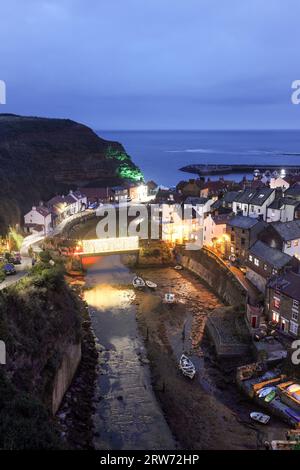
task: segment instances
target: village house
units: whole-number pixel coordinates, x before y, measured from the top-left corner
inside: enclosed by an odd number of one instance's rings
[[[261,292],[265,293],[267,281],[273,276],[283,274],[287,267],[296,271],[299,269],[299,261],[294,257],[292,257],[274,248],[270,247],[259,240],[250,247],[248,257],[246,261],[247,271],[246,276]]]
[[[110,189],[112,188],[104,187],[101,187],[97,188],[81,188],[81,190],[84,195],[87,199],[87,207],[92,207],[97,206],[102,203],[108,203],[112,202],[114,197],[114,192]]]
[[[279,325],[280,331],[293,337],[300,337],[299,323],[300,319],[300,274],[290,271],[288,271],[280,276],[270,279],[267,285],[266,302],[266,313],[269,320],[275,322]]]
[[[213,246],[225,255],[226,244],[230,237],[227,234],[227,225],[230,219],[231,219],[231,215],[227,214],[223,214],[217,215],[208,214],[204,219],[203,230],[203,245],[209,246]]]
[[[300,183],[297,183],[287,189],[284,194],[286,198],[287,197],[290,197],[298,200],[299,202],[300,200]]]
[[[269,223],[265,229],[259,235],[259,239],[265,243],[269,246],[277,249],[291,256],[294,256],[300,260],[300,219],[298,219],[288,222],[281,222]]]
[[[267,220],[267,210],[268,206],[272,203],[275,198],[276,190],[265,187],[256,190],[248,189],[244,191],[239,192],[237,196],[233,202],[233,212],[236,214],[242,214],[243,216],[247,216],[255,218],[263,218],[263,220]]]
[[[87,205],[87,197],[81,194],[81,192],[77,191],[75,192],[71,191],[67,196],[63,195],[59,195],[55,196],[47,202],[47,206],[49,210],[53,213],[54,217],[54,222],[56,225],[66,218],[82,211],[86,209]]]
[[[127,187],[123,186],[116,186],[111,188],[113,192],[114,196],[114,202],[121,203],[128,202],[129,196],[129,190]]]
[[[258,234],[265,228],[266,224],[264,221],[250,217],[243,216],[241,215],[237,215],[230,219],[227,225],[227,230],[228,240],[226,246],[226,252],[227,256],[238,258],[242,261],[246,260],[248,257],[249,248],[257,241]]]
[[[130,184],[128,190],[129,200],[136,203],[145,202],[149,201],[148,200],[148,186],[144,184]]]
[[[280,176],[274,177],[273,175],[270,179],[270,183],[269,184],[271,189],[275,189],[280,188],[284,191],[288,189],[290,186],[290,185],[285,177]]]
[[[52,227],[53,218],[52,217],[52,212],[46,207],[42,205],[37,206],[33,206],[31,210],[24,216],[24,228],[27,233],[40,233],[46,235],[51,231]]]
[[[285,222],[291,221],[298,217],[300,205],[300,201],[297,200],[290,197],[278,197],[267,207],[267,213],[266,222],[276,222],[278,221]]]
[[[219,214],[227,212],[228,213],[232,212],[233,207],[233,203],[239,193],[238,191],[228,191],[221,197],[214,201],[214,202],[211,206],[211,212],[214,212],[215,214]]]
[[[189,181],[185,182],[181,182],[179,186],[178,184],[178,189],[183,196],[188,197],[188,196],[195,197],[199,197],[200,195],[200,188],[202,187],[203,183],[201,180],[189,179]]]
[[[211,181],[209,180],[205,183],[204,184],[200,190],[200,197],[206,197],[208,198],[217,197],[227,191],[232,186],[233,182],[231,181],[226,181],[222,178],[218,179],[220,180],[215,181]]]

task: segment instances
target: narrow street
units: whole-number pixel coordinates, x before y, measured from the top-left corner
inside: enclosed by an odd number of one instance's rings
[[[0,284],[0,290],[2,290],[14,284],[20,280],[22,278],[27,275],[28,269],[30,269],[31,265],[31,258],[27,257],[22,257],[22,261],[20,265],[16,265],[15,267],[16,271],[16,274],[5,277],[7,278],[2,282]]]

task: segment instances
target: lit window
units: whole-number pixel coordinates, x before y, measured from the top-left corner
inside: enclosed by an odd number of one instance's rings
[[[274,307],[277,309],[280,309],[280,298],[276,297],[273,298],[274,303]]]
[[[256,257],[254,260],[254,264],[257,266],[259,266],[259,264],[260,264],[258,259]]]
[[[299,334],[298,333],[298,324],[295,322],[291,321],[290,324],[290,332],[295,335]]]
[[[253,262],[253,256],[251,255],[249,255],[249,261]]]
[[[279,322],[280,318],[280,316],[278,312],[273,311],[272,314],[272,320],[277,323]]]
[[[291,248],[291,241],[288,241],[286,245],[288,247],[286,248]]]
[[[294,246],[298,246],[299,244],[299,240],[295,240],[294,242]]]

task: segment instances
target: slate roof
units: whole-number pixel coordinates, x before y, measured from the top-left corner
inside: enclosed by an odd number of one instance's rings
[[[300,238],[300,219],[298,219],[288,222],[275,222],[271,223],[271,225],[274,229],[284,241],[286,241],[295,240]]]
[[[300,282],[300,274],[290,271],[282,275],[271,279],[268,283],[268,287],[269,287],[282,293],[293,299],[300,301],[300,288],[299,290]]]
[[[262,187],[264,188],[256,189],[257,190],[251,189],[247,189],[239,193],[238,193],[237,197],[235,201],[242,204],[245,203],[260,206],[262,206],[264,203],[271,195],[275,190],[267,187]]]
[[[252,246],[249,251],[249,253],[259,258],[269,265],[273,266],[278,269],[282,268],[289,263],[292,259],[292,257],[286,254],[279,250],[270,247],[264,243],[258,240]]]
[[[255,218],[250,217],[246,216],[242,216],[236,215],[238,216],[233,217],[228,223],[229,226],[234,227],[245,229],[249,229],[253,228],[256,224],[260,223],[261,221]]]

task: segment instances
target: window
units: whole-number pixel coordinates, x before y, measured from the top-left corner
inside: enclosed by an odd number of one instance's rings
[[[258,265],[260,264],[258,259],[256,258],[254,258],[254,263],[256,266],[260,266]]]
[[[280,317],[279,313],[274,311],[272,311],[272,320],[277,323],[279,323]]]
[[[292,309],[292,319],[296,321],[298,321],[299,313],[299,301],[295,300],[293,300]]]
[[[264,264],[264,270],[267,271],[268,267],[268,265],[266,264]]]
[[[286,244],[287,248],[291,248],[291,241],[288,241]]]
[[[245,246],[245,238],[242,237],[241,240],[241,245],[244,246]]]
[[[249,261],[253,262],[253,256],[251,255],[249,255]]]
[[[295,240],[294,243],[294,245],[295,247],[299,245],[299,240]]]
[[[275,275],[278,273],[278,270],[274,268],[273,267],[272,274]]]
[[[291,321],[290,324],[290,332],[295,335],[297,336],[298,332],[298,323],[297,323],[293,321]]]
[[[274,296],[273,300],[274,304],[274,306],[276,309],[280,309],[280,298]]]

